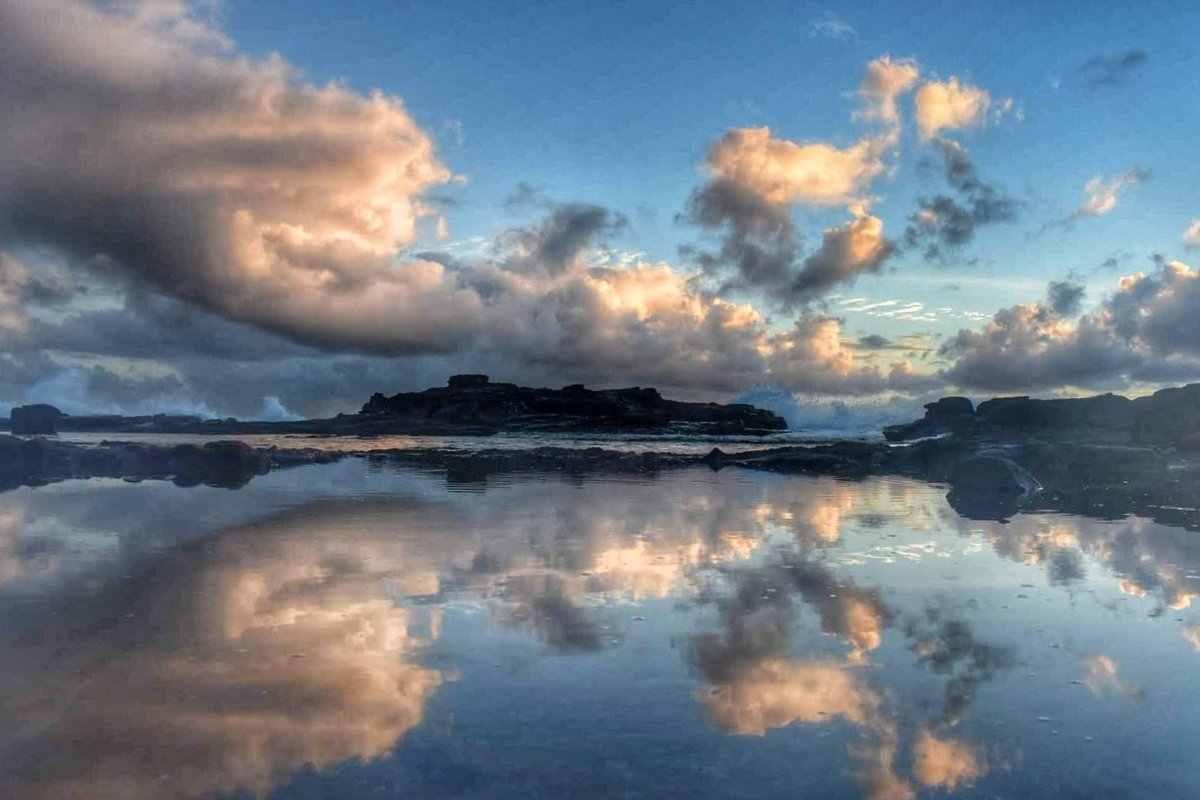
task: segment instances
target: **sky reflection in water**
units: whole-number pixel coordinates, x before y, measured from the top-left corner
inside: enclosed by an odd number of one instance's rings
[[[1194,533],[1134,518],[1112,522],[1065,515],[1021,515],[1005,525],[957,518],[938,487],[890,478],[857,482],[697,469],[634,481],[527,476],[453,492],[439,476],[391,470],[351,461],[265,475],[239,491],[111,481],[73,482],[0,494],[0,796],[17,798],[314,797],[864,797],[1193,797],[1200,794],[1193,753],[1200,734],[1200,618],[1192,604],[1200,589],[1200,541]]]

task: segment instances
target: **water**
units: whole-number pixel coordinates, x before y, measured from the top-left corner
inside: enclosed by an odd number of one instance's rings
[[[735,471],[688,470],[633,480],[520,475],[463,491],[438,476],[352,460],[271,473],[238,490],[101,480],[70,482],[0,493],[0,796],[7,798],[871,798],[1193,798],[1200,795],[1194,752],[1200,739],[1200,541],[1195,534],[1136,518],[1107,521],[1064,515],[1020,515],[1006,525],[957,518],[939,487],[895,478],[851,482]]]
[[[539,447],[583,448],[597,447],[624,452],[653,451],[680,454],[704,454],[716,446],[729,453],[773,447],[822,443],[850,440],[881,441],[883,436],[877,431],[858,431],[808,429],[760,435],[703,435],[672,433],[631,435],[626,433],[500,433],[493,436],[425,436],[403,435],[362,437],[289,434],[221,435],[136,433],[92,433],[64,432],[56,438],[62,441],[93,445],[106,441],[136,442],[161,445],[185,443],[202,444],[212,441],[239,439],[253,447],[310,448],[336,452],[364,452],[386,450],[441,449],[466,452],[487,449],[518,450]]]

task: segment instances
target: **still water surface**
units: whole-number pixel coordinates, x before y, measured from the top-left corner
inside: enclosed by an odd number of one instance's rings
[[[872,798],[1200,798],[1200,612],[1200,535],[1135,518],[1103,521],[1064,515],[1022,515],[1007,523],[962,520],[948,507],[940,487],[898,479],[854,481],[693,469],[649,478],[606,479],[524,476],[461,488],[438,476],[351,461],[271,473],[238,490],[96,480],[20,489],[0,495],[0,798]]]

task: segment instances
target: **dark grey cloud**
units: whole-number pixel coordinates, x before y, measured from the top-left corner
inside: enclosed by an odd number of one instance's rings
[[[715,253],[698,253],[697,260],[709,273],[720,274],[725,268],[732,268],[735,277],[726,285],[733,288],[776,287],[786,285],[797,263],[801,246],[800,237],[787,208],[767,201],[758,193],[731,180],[716,179],[694,190],[683,219],[705,228],[724,231],[719,250]]]
[[[539,188],[527,182],[521,181],[508,194],[502,204],[505,209],[511,212],[518,212],[527,210],[531,208],[548,208],[553,206],[553,201]]]
[[[1140,49],[1132,49],[1123,53],[1095,55],[1084,62],[1078,67],[1078,72],[1085,83],[1093,87],[1111,87],[1125,83],[1138,71],[1142,68],[1148,59],[1147,53]]]
[[[891,340],[881,335],[873,334],[860,337],[856,345],[862,349],[873,350],[890,349],[893,345]]]
[[[1053,281],[1048,285],[1047,294],[1049,306],[1056,314],[1062,317],[1070,317],[1076,315],[1081,309],[1083,298],[1086,292],[1086,287],[1068,280],[1063,281]]]
[[[1096,310],[1073,320],[1082,296],[1081,287],[1069,282],[1052,282],[1046,301],[1002,309],[982,330],[963,330],[943,343],[939,355],[954,362],[941,376],[962,388],[992,391],[1005,391],[1070,387],[1117,388],[1141,381],[1172,382],[1200,378],[1200,273],[1181,263],[1159,258],[1156,270],[1123,279],[1116,290],[1102,300]]]
[[[933,141],[942,154],[945,180],[956,194],[942,194],[918,198],[919,211],[911,216],[903,238],[906,247],[921,248],[926,259],[931,261],[943,258],[948,250],[960,248],[973,240],[978,227],[1012,221],[1016,218],[1020,203],[997,187],[982,180],[966,148],[953,140],[937,137]]]
[[[628,220],[624,215],[598,205],[577,203],[551,204],[549,214],[534,226],[511,230],[501,239],[504,247],[513,252],[507,264],[517,271],[544,271],[559,276],[578,261],[585,250],[602,236],[620,234],[628,228]]]
[[[0,109],[19,109],[0,130],[0,238],[9,250],[24,246],[122,275],[174,297],[319,347],[394,353],[435,351],[472,332],[461,324],[477,313],[478,299],[430,265],[397,263],[396,254],[416,238],[419,222],[437,214],[426,194],[454,178],[434,154],[432,140],[395,98],[360,96],[342,86],[305,84],[280,61],[257,61],[241,56],[211,20],[195,16],[189,3],[156,4],[151,14],[139,3],[104,4],[70,0],[47,4],[0,0],[0,48],[9,63],[0,76]]]
[[[725,279],[721,290],[759,289],[783,309],[790,310],[818,299],[836,285],[853,283],[861,274],[878,272],[895,250],[895,245],[884,237],[882,221],[862,211],[846,224],[824,230],[819,246],[801,258],[801,237],[792,219],[790,206],[769,202],[760,193],[729,179],[716,178],[693,192],[683,219],[704,228],[721,231],[720,247],[715,253],[689,247],[685,251],[710,274]]]

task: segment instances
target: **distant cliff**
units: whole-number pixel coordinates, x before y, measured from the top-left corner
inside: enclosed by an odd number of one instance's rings
[[[493,426],[499,429],[548,431],[658,429],[674,426],[682,430],[709,433],[732,433],[786,430],[787,423],[775,413],[744,404],[689,403],[664,399],[656,389],[640,387],[608,390],[590,390],[579,384],[560,389],[528,388],[506,383],[492,383],[486,375],[458,375],[450,378],[447,386],[387,397],[377,393],[360,409],[363,416],[424,424],[432,422],[453,425]]]
[[[1045,400],[1023,396],[997,398],[981,402],[977,408],[965,397],[947,397],[925,406],[926,412],[922,420],[886,427],[883,434],[890,441],[906,441],[943,434],[1001,441],[1076,441],[1109,444],[1190,446],[1200,448],[1200,383],[1165,389],[1148,396],[1132,399],[1111,394],[1080,398]]]

